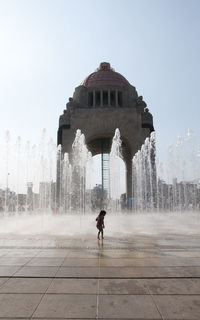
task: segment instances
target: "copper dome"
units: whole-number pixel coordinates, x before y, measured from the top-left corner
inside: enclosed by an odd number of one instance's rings
[[[129,83],[126,79],[125,77],[124,77],[120,74],[116,72],[110,67],[110,63],[104,62],[102,62],[96,72],[92,73],[80,84],[86,87],[90,87],[107,86],[118,86],[123,87],[129,85]]]

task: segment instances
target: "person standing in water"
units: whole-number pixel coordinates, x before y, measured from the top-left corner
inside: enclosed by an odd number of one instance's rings
[[[97,223],[96,226],[99,231],[98,233],[98,237],[97,237],[100,241],[100,232],[101,234],[102,239],[104,239],[103,234],[103,230],[105,227],[104,222],[104,218],[106,214],[106,211],[105,210],[101,210],[97,218],[96,219]]]

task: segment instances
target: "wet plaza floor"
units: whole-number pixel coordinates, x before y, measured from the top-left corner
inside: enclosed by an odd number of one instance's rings
[[[162,235],[142,235],[123,237],[105,237],[104,241],[99,241],[92,235],[82,237],[46,237],[42,239],[38,237],[10,237],[0,240],[0,319],[139,319],[148,320],[158,319],[185,320],[200,319],[200,235],[188,235],[164,234]]]

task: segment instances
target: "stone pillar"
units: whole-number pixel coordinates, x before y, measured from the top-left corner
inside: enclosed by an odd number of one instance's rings
[[[110,103],[110,90],[108,90],[108,106],[112,105]]]
[[[115,101],[117,108],[118,106],[118,91],[116,89],[115,94]]]
[[[100,93],[100,106],[103,106],[103,90],[101,90]]]
[[[95,91],[93,91],[93,106],[97,105],[96,104],[95,97]]]

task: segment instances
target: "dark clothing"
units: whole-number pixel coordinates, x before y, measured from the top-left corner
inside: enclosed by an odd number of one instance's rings
[[[104,225],[104,216],[103,215],[99,215],[96,219],[97,222],[96,227],[101,231],[103,229]]]

